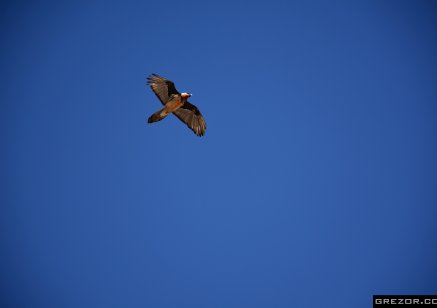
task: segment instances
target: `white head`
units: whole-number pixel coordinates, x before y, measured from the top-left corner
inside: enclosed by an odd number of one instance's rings
[[[188,98],[192,96],[192,94],[184,92],[182,94],[181,92],[181,97],[184,98]]]

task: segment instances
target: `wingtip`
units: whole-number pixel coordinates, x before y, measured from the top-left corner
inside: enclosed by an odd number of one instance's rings
[[[151,73],[146,79],[147,79],[147,84],[149,85],[157,81],[156,78],[161,79],[165,79],[165,78],[155,73]]]
[[[205,133],[205,130],[203,130],[199,129],[201,130],[196,130],[195,133],[198,137],[203,137]]]

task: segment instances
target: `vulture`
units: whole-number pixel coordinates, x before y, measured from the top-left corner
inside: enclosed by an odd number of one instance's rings
[[[203,136],[206,129],[206,124],[202,115],[196,106],[188,102],[188,98],[192,96],[190,93],[183,92],[183,93],[178,92],[173,82],[163,77],[156,74],[151,74],[147,79],[147,83],[164,106],[163,108],[151,115],[148,119],[148,123],[153,123],[162,120],[168,115],[172,113],[188,126],[197,136]]]

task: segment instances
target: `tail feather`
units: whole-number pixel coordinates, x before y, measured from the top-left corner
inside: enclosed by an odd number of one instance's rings
[[[160,110],[151,115],[148,119],[148,123],[151,123],[159,121],[166,117],[169,114],[163,109],[161,110]]]

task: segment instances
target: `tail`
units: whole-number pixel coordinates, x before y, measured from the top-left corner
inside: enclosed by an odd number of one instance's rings
[[[148,123],[151,123],[159,121],[166,117],[169,114],[163,109],[162,109],[152,114],[148,119]]]

